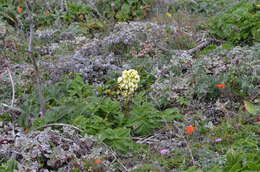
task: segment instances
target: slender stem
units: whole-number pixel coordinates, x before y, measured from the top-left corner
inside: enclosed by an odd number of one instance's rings
[[[12,87],[12,96],[11,107],[15,106],[14,105],[15,97],[15,87],[12,75],[10,70],[8,66],[7,68],[8,74],[9,75]],[[12,114],[12,133],[14,140],[15,138],[15,126],[14,121],[14,117]]]
[[[14,105],[15,97],[15,87],[12,75],[10,70],[8,66],[7,68],[8,74],[9,75],[12,87],[12,96],[11,107],[15,106]],[[16,136],[15,131],[15,126],[14,119],[15,121],[14,117],[15,118],[13,114],[11,115],[12,117],[12,135],[15,143]],[[16,153],[12,152],[12,156],[11,154],[12,159],[15,159],[16,155]]]
[[[11,82],[12,88],[12,96],[11,107],[15,106],[14,105],[15,97],[15,87],[12,75],[10,70],[8,66],[7,68],[8,74]]]
[[[33,47],[33,17],[30,9],[29,8],[28,4],[28,0],[26,0],[25,3],[27,12],[30,22],[30,29],[29,42],[28,49],[29,57],[32,61],[34,67],[36,80],[37,84],[37,89],[39,97],[40,105],[40,116],[43,117],[45,116],[46,111],[45,98],[44,100],[43,90],[41,82],[39,69],[37,64],[35,56],[34,56],[32,51]]]

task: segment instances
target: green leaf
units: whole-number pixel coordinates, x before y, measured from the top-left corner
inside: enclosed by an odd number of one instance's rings
[[[40,118],[36,118],[33,123],[32,125],[32,129],[36,129],[42,126],[46,125],[46,123],[44,119]]]
[[[130,135],[130,129],[122,128],[118,128],[114,129],[108,128],[108,129],[101,131],[98,136],[99,139],[107,144],[113,148],[123,153],[129,152],[130,151],[134,151],[136,147],[137,149],[137,144],[134,143]]]
[[[104,112],[111,113],[115,113],[115,114],[119,112],[121,107],[120,103],[118,101],[114,101],[109,98],[105,98],[103,101],[102,105],[100,107]]]
[[[0,165],[0,172],[11,172],[16,171],[16,170],[18,166],[18,164],[16,160],[11,159],[7,161],[5,165],[4,163],[1,167]]]
[[[190,167],[186,170],[182,172],[204,172],[202,170],[197,167],[193,166],[191,167]]]
[[[179,120],[183,119],[183,115],[180,113],[179,109],[175,108],[171,108],[164,110],[162,113],[162,117],[165,121],[169,122],[167,121],[178,120]]]
[[[252,114],[256,115],[257,113],[257,107],[253,104],[247,101],[244,101],[244,104],[247,111]]]

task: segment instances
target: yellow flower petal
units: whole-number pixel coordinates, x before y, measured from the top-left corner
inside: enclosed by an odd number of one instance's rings
[[[172,14],[167,12],[165,15],[168,17],[172,17]]]

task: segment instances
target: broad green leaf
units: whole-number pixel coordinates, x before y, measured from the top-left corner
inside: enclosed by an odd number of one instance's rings
[[[255,115],[257,112],[257,107],[253,104],[247,101],[244,101],[244,103],[246,110],[250,113]]]

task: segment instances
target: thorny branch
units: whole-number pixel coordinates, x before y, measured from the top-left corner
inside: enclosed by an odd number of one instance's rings
[[[26,0],[25,3],[27,13],[29,18],[30,24],[30,28],[29,43],[28,47],[29,57],[32,61],[35,70],[35,74],[37,85],[37,89],[39,97],[40,105],[40,116],[43,117],[45,116],[46,111],[45,100],[43,94],[43,90],[40,75],[38,66],[36,61],[36,57],[34,56],[32,51],[33,47],[32,48],[33,40],[33,17],[30,9],[28,3],[29,5],[28,0]]]

